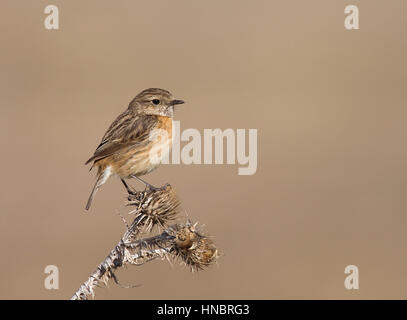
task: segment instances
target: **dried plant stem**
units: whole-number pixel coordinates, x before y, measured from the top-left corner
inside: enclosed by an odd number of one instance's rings
[[[157,258],[164,258],[171,250],[171,248],[162,248],[142,249],[138,252],[130,254],[123,241],[120,242],[110,253],[98,267],[80,287],[71,298],[71,300],[85,300],[91,297],[94,297],[94,290],[102,283],[106,285],[108,280],[112,278],[118,283],[113,271],[119,267],[129,264],[133,264],[140,265]]]
[[[130,212],[136,216],[119,242],[106,258],[72,296],[71,300],[85,300],[94,296],[96,287],[102,284],[107,285],[108,280],[112,279],[119,284],[114,271],[125,265],[140,265],[158,258],[174,259],[178,258],[185,264],[191,267],[191,270],[199,270],[213,263],[217,257],[217,250],[210,238],[199,233],[194,225],[189,222],[185,224],[178,224],[168,227],[169,222],[175,219],[178,212],[179,202],[171,185],[166,185],[162,188],[157,190],[150,190],[129,194],[128,205],[136,208]],[[141,234],[150,232],[157,225],[167,229],[157,236],[141,239],[137,239]]]

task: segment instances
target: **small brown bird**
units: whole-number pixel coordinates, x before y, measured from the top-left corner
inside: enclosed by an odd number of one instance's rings
[[[152,171],[160,164],[158,160],[152,158],[152,154],[160,154],[161,158],[172,147],[172,124],[173,120],[174,106],[185,103],[184,101],[175,99],[169,91],[157,88],[151,88],[143,91],[136,96],[130,103],[127,109],[117,117],[115,121],[111,124],[93,155],[85,164],[93,162],[91,169],[96,166],[98,168],[97,179],[86,206],[86,210],[89,210],[94,196],[97,191],[107,180],[111,175],[115,174],[119,176],[127,191],[131,192],[125,180],[125,179],[136,178],[150,187],[153,187],[139,178],[139,177]]]

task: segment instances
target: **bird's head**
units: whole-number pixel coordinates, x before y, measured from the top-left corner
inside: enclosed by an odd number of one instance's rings
[[[163,89],[155,88],[150,88],[145,90],[140,93],[130,102],[129,106],[134,112],[139,113],[151,115],[158,115],[162,116],[173,117],[174,110],[174,106],[179,105],[185,102],[181,100],[174,99],[172,95],[169,91]]]

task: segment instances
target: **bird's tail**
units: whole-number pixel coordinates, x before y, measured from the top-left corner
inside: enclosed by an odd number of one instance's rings
[[[89,210],[92,203],[94,197],[99,187],[99,179],[98,179],[95,184],[89,197],[87,202],[86,207],[86,208],[84,209]]]
[[[98,175],[97,181],[96,181],[88,200],[85,209],[88,210],[89,210],[92,203],[94,197],[97,191],[100,187],[100,186],[104,184],[109,176],[110,176],[111,172],[110,173],[110,168],[108,168],[106,169]]]

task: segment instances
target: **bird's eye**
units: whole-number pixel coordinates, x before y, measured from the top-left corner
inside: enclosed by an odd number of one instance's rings
[[[155,106],[156,105],[160,104],[160,100],[158,99],[153,99],[152,102]]]

